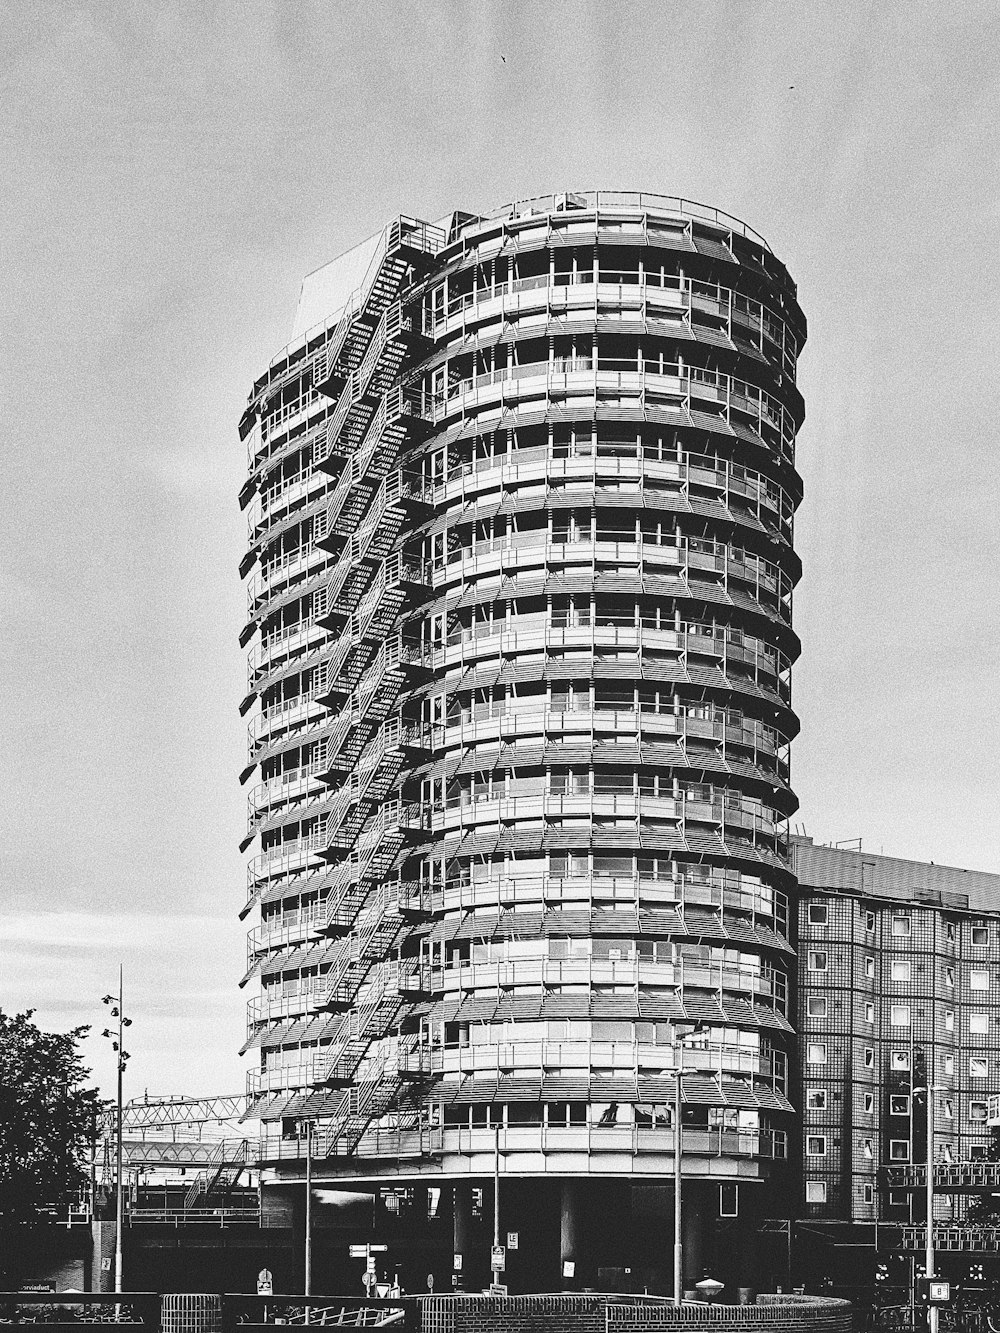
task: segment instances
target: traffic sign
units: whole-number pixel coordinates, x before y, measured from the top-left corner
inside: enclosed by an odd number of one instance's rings
[[[510,1250],[517,1250],[519,1246],[519,1233],[516,1231],[508,1231],[507,1236],[507,1248]]]
[[[503,1246],[492,1246],[491,1253],[491,1268],[498,1273],[505,1270],[505,1250]]]
[[[371,1287],[374,1286],[377,1281],[377,1277],[373,1270],[366,1270],[363,1276],[363,1283],[367,1291],[370,1291]]]
[[[929,1283],[929,1301],[933,1304],[945,1304],[950,1302],[950,1282],[935,1280],[932,1279]]]
[[[489,1286],[489,1294],[495,1296],[506,1297],[508,1294],[508,1289],[507,1285],[494,1283]]]

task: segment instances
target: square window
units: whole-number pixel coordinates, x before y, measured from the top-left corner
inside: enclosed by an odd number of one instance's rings
[[[892,1095],[890,1098],[890,1114],[896,1116],[905,1116],[909,1115],[910,1109],[910,1100],[908,1095]]]
[[[828,967],[828,956],[826,951],[816,950],[811,950],[808,954],[808,970],[815,972],[826,972]]]
[[[812,1064],[827,1064],[827,1047],[826,1043],[809,1043],[807,1046],[807,1063]]]
[[[977,947],[983,947],[988,945],[989,941],[989,932],[987,927],[979,926],[973,926],[971,932],[972,944]]]
[[[969,1017],[969,1030],[971,1034],[982,1035],[987,1035],[989,1030],[989,1021],[988,1014],[980,1012],[972,1012]]]
[[[900,915],[895,915],[892,919],[892,936],[898,938],[906,938],[910,936],[911,932],[911,921],[908,916]]]
[[[866,1002],[865,1007],[865,1021],[870,1024],[873,1024],[875,1020],[875,1007],[873,1002]]]
[[[989,971],[986,969],[972,969],[970,973],[970,989],[974,991],[989,991]]]
[[[890,1139],[890,1160],[900,1162],[908,1162],[910,1157],[910,1148],[909,1141],[904,1139]]]
[[[866,956],[864,962],[865,974],[866,978],[873,979],[875,976],[875,958],[872,956]]]
[[[986,1160],[988,1155],[988,1150],[987,1145],[983,1144],[970,1145],[968,1156],[972,1160]]]
[[[870,1115],[874,1113],[874,1094],[866,1093],[863,1099],[863,1108],[864,1114]]]
[[[888,1201],[891,1206],[904,1206],[909,1204],[909,1196],[906,1191],[898,1190],[889,1191]]]
[[[828,1009],[828,1002],[826,997],[816,996],[809,996],[807,999],[807,1015],[812,1018],[823,1018],[827,1017]]]
[[[969,1101],[968,1118],[970,1122],[977,1123],[985,1123],[987,1116],[987,1103],[984,1101]]]
[[[809,924],[818,925],[826,925],[828,921],[828,905],[824,903],[810,903],[808,906],[808,918]]]
[[[908,1071],[910,1068],[910,1062],[909,1051],[893,1051],[891,1055],[891,1067],[893,1071]]]
[[[825,1181],[815,1180],[805,1182],[805,1197],[807,1203],[825,1203],[827,1200],[827,1185]]]
[[[825,1135],[806,1135],[806,1156],[812,1156],[825,1157],[827,1149],[827,1139]]]
[[[910,962],[901,960],[896,960],[891,962],[890,973],[890,977],[893,982],[906,982],[910,980]]]
[[[973,1078],[986,1078],[988,1075],[988,1062],[985,1058],[979,1057],[971,1057],[969,1061],[969,1075]]]
[[[825,1110],[827,1105],[827,1094],[825,1089],[808,1089],[806,1092],[806,1108],[812,1110]]]
[[[894,1027],[909,1027],[910,1023],[910,1007],[907,1005],[892,1005],[890,1009],[890,1025]]]

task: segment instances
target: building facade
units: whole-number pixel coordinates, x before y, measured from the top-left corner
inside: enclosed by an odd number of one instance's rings
[[[529,1239],[522,1283],[546,1286],[634,1268],[667,1285],[672,1245],[669,1180],[682,1152],[688,1283],[752,1247],[713,1246],[721,1213],[748,1238],[761,1214],[785,1213],[795,1132],[792,1103],[795,887],[787,858],[793,660],[794,513],[802,492],[793,451],[804,408],[794,378],[806,327],[788,271],[754,231],[716,210],[653,194],[558,195],[431,224],[402,219],[305,281],[295,338],[255,384],[240,430],[247,443],[249,693],[248,848],[250,1086],[272,1181],[293,1196],[309,1152],[315,1181],[395,1201],[441,1223],[449,1277],[483,1268],[478,1226],[498,1163],[504,1182],[504,1227]]]
[[[932,1107],[936,1172],[935,1222],[951,1236],[944,1248],[962,1253],[974,1264],[997,1249],[996,1238],[964,1230],[970,1201],[1000,1187],[996,1163],[987,1162],[1000,1079],[1000,876],[816,845],[806,838],[791,838],[792,864],[799,882],[798,931],[803,1190],[799,1215],[814,1222],[868,1227],[862,1240],[875,1249],[874,1223],[884,1224],[892,1248],[913,1252],[924,1247],[928,1104]]]

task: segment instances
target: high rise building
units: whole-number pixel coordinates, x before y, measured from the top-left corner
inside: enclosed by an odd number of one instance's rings
[[[792,279],[760,235],[718,210],[659,195],[601,192],[526,200],[484,216],[458,212],[433,225],[405,218],[305,280],[294,338],[255,384],[240,429],[248,444],[248,609],[250,744],[249,879],[250,1078],[274,1189],[300,1199],[307,1143],[316,1182],[379,1199],[438,1225],[439,1247],[421,1259],[439,1278],[478,1282],[489,1272],[489,1197],[496,1165],[503,1180],[503,1226],[521,1240],[506,1269],[514,1288],[606,1281],[627,1270],[669,1287],[674,1153],[682,1151],[686,1285],[709,1265],[746,1280],[759,1216],[782,1211],[790,1158],[794,883],[786,857],[793,659],[794,512],[802,493],[793,451],[804,408],[794,378],[806,328]],[[742,1243],[714,1244],[736,1227]]]

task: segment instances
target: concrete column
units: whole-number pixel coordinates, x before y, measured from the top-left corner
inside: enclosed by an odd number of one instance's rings
[[[564,1179],[561,1183],[560,1208],[560,1273],[563,1289],[569,1291],[579,1290],[581,1285],[580,1265],[582,1256],[581,1236],[583,1220],[581,1181],[573,1179]],[[572,1277],[565,1276],[565,1265],[568,1261],[576,1265]]]
[[[682,1226],[684,1279],[683,1284],[685,1298],[694,1299],[697,1295],[694,1284],[703,1277],[704,1257],[704,1229],[705,1207],[701,1189],[685,1180],[682,1198],[683,1206]]]
[[[453,1271],[453,1288],[460,1291],[468,1289],[468,1269],[471,1262],[472,1240],[472,1185],[466,1182],[457,1182],[453,1187],[453,1248],[455,1256],[461,1256],[462,1267]]]

